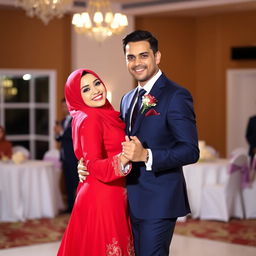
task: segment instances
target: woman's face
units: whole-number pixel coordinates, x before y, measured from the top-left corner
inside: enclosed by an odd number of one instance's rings
[[[80,87],[80,89],[81,95],[85,104],[90,107],[101,107],[105,104],[106,100],[106,91],[105,87],[98,78],[97,78],[93,75],[88,73],[81,78]]]

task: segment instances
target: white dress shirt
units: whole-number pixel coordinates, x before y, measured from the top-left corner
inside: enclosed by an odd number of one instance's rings
[[[163,72],[159,69],[157,73],[143,86],[141,86],[138,82],[138,86],[137,87],[139,91],[142,88],[147,91],[146,92],[145,94],[149,94],[153,86],[159,77],[160,77],[162,73]],[[153,157],[152,152],[149,148],[147,149],[148,153],[148,158],[146,162],[145,163],[147,172],[148,171],[152,171]],[[134,109],[134,107],[136,103],[135,101],[133,107]],[[131,110],[133,111],[133,109]]]

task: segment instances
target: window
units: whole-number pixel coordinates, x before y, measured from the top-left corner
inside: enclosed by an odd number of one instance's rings
[[[55,102],[56,72],[52,70],[6,70],[0,69],[0,124],[5,127],[7,135],[7,139],[11,141],[13,145],[21,145],[25,147],[29,150],[32,159],[42,159],[43,155],[48,149],[53,148],[55,143],[53,130],[55,117]]]

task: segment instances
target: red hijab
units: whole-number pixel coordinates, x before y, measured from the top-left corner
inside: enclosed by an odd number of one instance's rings
[[[83,121],[89,116],[95,116],[95,114],[101,117],[101,120],[105,120],[122,129],[124,129],[125,125],[119,117],[119,112],[115,111],[113,107],[107,99],[105,104],[101,107],[93,107],[87,106],[82,98],[81,93],[80,85],[81,79],[84,73],[89,73],[93,75],[102,82],[103,85],[106,86],[97,74],[90,70],[84,69],[78,69],[71,73],[68,78],[65,87],[65,96],[67,105],[70,113],[73,118],[72,123],[72,136],[75,153],[77,158],[80,159],[82,156],[82,152],[80,146],[80,141],[79,130]]]

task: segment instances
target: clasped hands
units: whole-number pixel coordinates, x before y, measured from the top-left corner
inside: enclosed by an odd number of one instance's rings
[[[125,140],[122,144],[122,149],[121,158],[124,157],[126,161],[125,162],[144,162],[147,160],[148,150],[144,148],[139,139],[135,136],[129,136],[131,137],[125,136]],[[83,182],[89,174],[84,164],[83,158],[81,158],[78,163],[78,174],[80,182]]]

